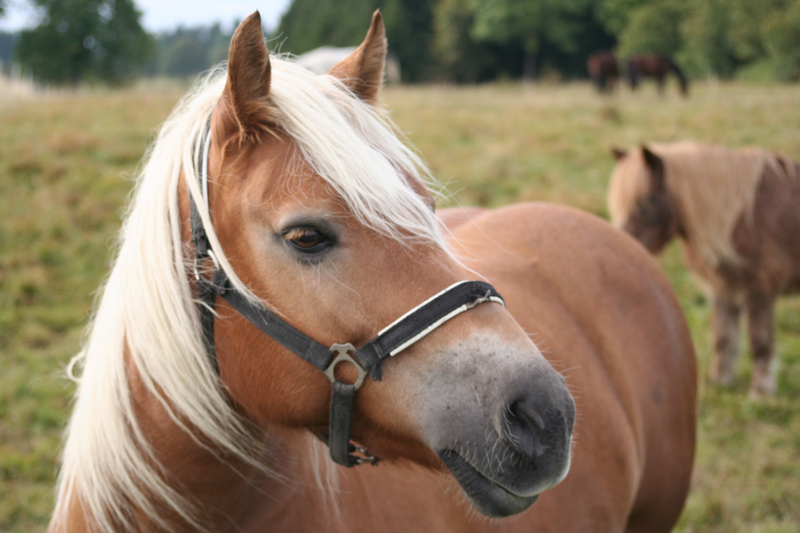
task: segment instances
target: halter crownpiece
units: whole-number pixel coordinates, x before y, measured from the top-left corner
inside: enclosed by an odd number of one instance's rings
[[[349,467],[363,463],[376,463],[377,458],[350,442],[351,424],[354,395],[368,374],[375,381],[381,381],[381,363],[409,347],[452,318],[482,303],[495,302],[504,305],[503,299],[490,284],[479,281],[463,281],[456,283],[425,301],[379,332],[377,336],[359,348],[348,343],[336,344],[326,347],[293,327],[267,308],[252,303],[233,287],[213,253],[196,203],[190,192],[190,216],[192,240],[195,252],[194,270],[197,286],[200,318],[204,333],[204,342],[211,366],[219,373],[214,338],[214,311],[216,296],[222,297],[236,310],[264,333],[324,373],[332,381],[332,393],[328,439],[331,456],[336,463]],[[204,132],[202,143],[198,148],[196,167],[199,171],[204,200],[208,209],[208,178],[207,169],[210,134],[210,123]],[[340,382],[334,375],[335,366],[343,362],[351,363],[358,372],[357,380],[351,384]],[[214,270],[210,280],[200,274],[200,265],[207,257],[214,261]]]

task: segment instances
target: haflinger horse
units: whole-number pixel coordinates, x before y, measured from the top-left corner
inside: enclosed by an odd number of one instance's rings
[[[687,495],[695,438],[695,365],[687,328],[671,289],[648,253],[598,218],[567,208],[528,204],[484,213],[444,212],[449,231],[436,220],[428,170],[397,133],[378,104],[386,47],[382,17],[376,12],[364,43],[326,75],[317,75],[290,61],[268,56],[257,12],[240,24],[231,40],[227,70],[213,74],[179,104],[154,142],[124,223],[119,253],[98,304],[86,345],[73,366],[82,370],[73,414],[69,423],[50,532],[171,531],[344,531],[348,532],[403,531],[668,531],[677,518]],[[546,361],[530,336],[549,354]]]
[[[714,355],[711,371],[712,381],[731,386],[735,378],[735,363],[738,353],[740,311],[745,308],[754,365],[749,393],[754,397],[773,394],[776,390],[773,331],[775,301],[779,294],[800,291],[800,166],[782,155],[756,148],[734,150],[719,146],[682,142],[644,146],[628,153],[614,150],[618,162],[612,176],[609,192],[609,208],[614,221],[630,233],[652,252],[657,253],[675,236],[682,241],[688,266],[706,286],[710,294],[713,317]]]
[[[637,89],[643,77],[654,78],[657,84],[659,94],[664,95],[666,78],[668,74],[674,73],[678,80],[682,96],[688,96],[688,89],[689,85],[688,78],[678,66],[669,56],[663,55],[644,55],[630,57],[627,63],[627,72],[630,85],[632,90]]]
[[[617,60],[613,53],[609,51],[603,50],[592,53],[587,60],[587,70],[590,77],[595,84],[599,93],[612,93],[619,78],[620,73]]]

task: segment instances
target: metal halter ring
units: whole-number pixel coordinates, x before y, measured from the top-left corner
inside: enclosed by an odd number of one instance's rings
[[[351,343],[341,344],[335,343],[329,349],[337,354],[325,370],[324,373],[332,382],[336,381],[334,373],[336,365],[342,362],[348,362],[355,366],[358,373],[358,377],[353,385],[356,391],[361,386],[367,374],[362,367],[350,354],[356,351],[355,347]]]

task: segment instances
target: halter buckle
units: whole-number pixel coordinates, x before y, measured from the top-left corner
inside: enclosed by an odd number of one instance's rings
[[[353,385],[356,391],[362,384],[367,374],[363,368],[351,355],[356,351],[355,347],[350,343],[342,344],[335,343],[329,349],[336,353],[332,361],[324,371],[324,373],[332,382],[336,381],[334,373],[336,366],[342,362],[348,362],[355,366],[358,376]]]

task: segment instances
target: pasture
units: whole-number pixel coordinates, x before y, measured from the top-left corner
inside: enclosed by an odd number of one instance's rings
[[[79,346],[96,290],[105,275],[136,166],[157,128],[186,88],[152,83],[120,91],[90,90],[33,95],[0,95],[0,362],[0,532],[32,532],[45,530],[51,508],[61,434],[69,409],[73,387],[63,371]],[[800,86],[694,85],[689,100],[680,99],[671,85],[662,100],[649,84],[634,95],[624,90],[604,99],[596,95],[588,84],[522,86],[513,83],[471,87],[426,86],[388,88],[383,97],[387,107],[447,190],[441,205],[483,205],[493,207],[519,201],[549,201],[573,205],[606,217],[605,193],[613,161],[607,149],[652,141],[694,140],[739,146],[755,144],[784,152],[800,160]],[[753,402],[746,398],[750,372],[750,356],[740,357],[736,384],[729,391],[710,386],[707,379],[710,355],[710,311],[705,297],[683,267],[679,245],[673,244],[659,259],[677,293],[691,327],[699,362],[699,434],[691,492],[677,532],[791,532],[800,530],[800,297],[782,299],[777,312],[776,353],[780,363],[777,397]]]

